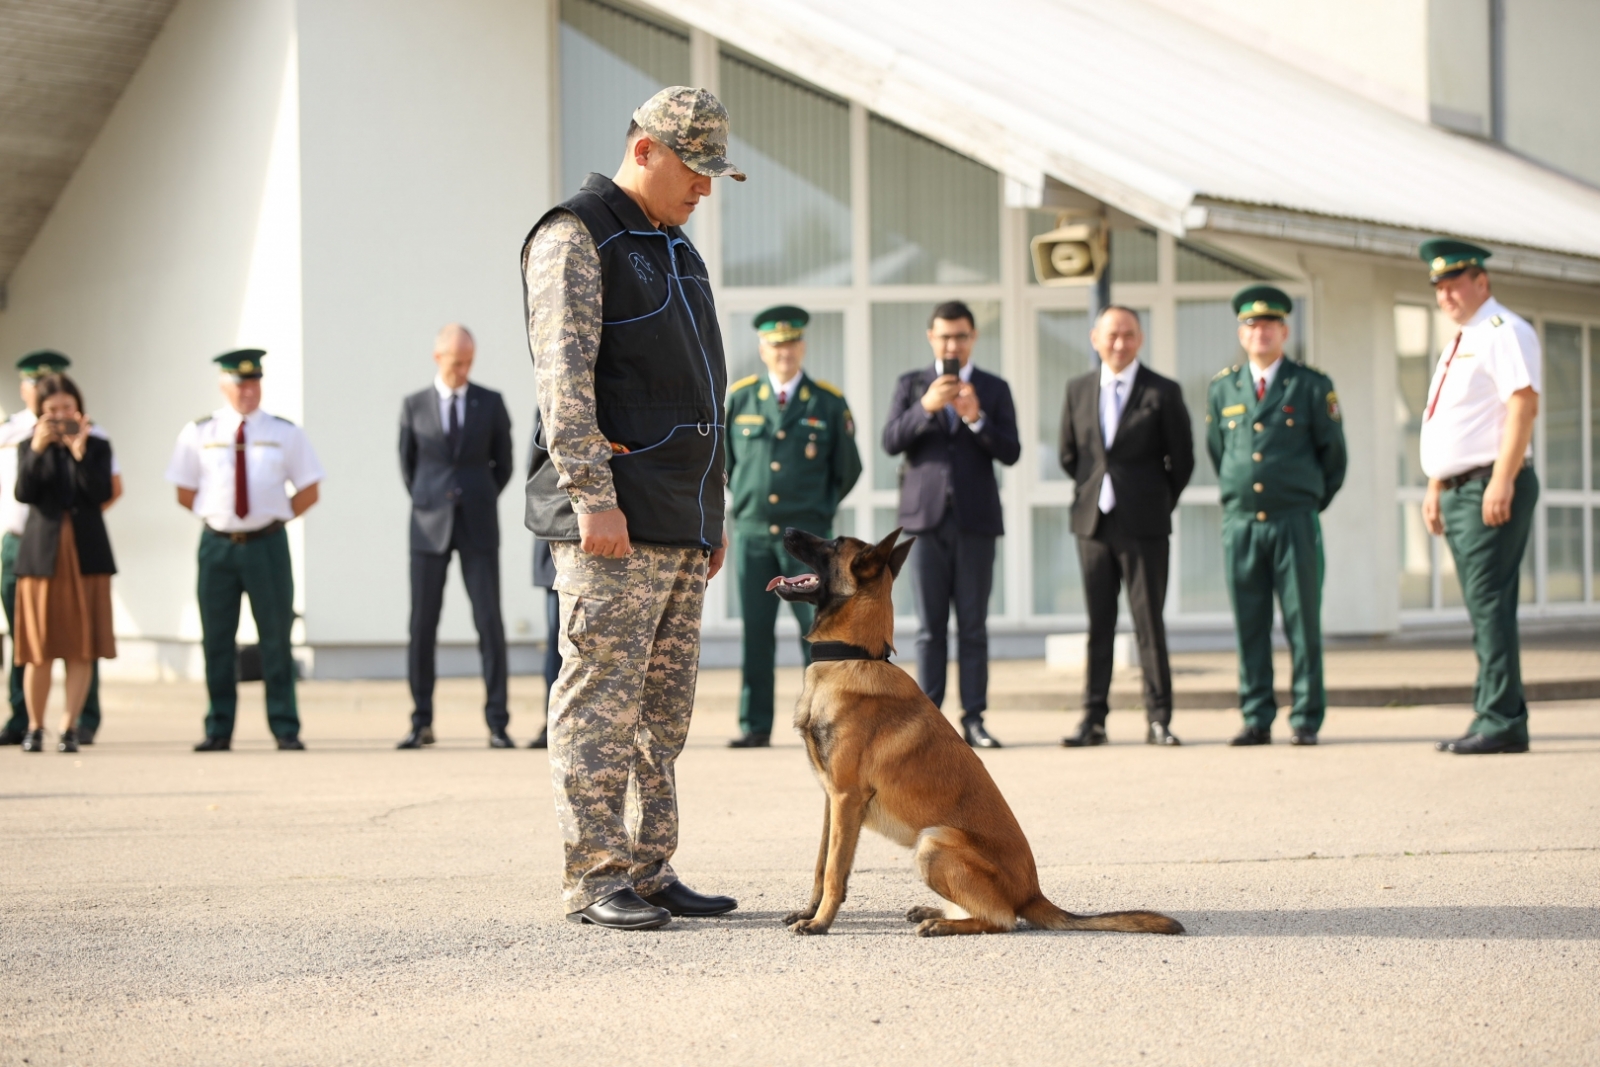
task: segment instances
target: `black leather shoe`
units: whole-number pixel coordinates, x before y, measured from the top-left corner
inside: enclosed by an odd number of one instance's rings
[[[58,751],[64,753],[75,753],[80,751],[78,739],[75,730],[69,729],[62,732],[58,741]]]
[[[77,730],[77,739],[80,746],[92,746],[95,742],[96,731],[90,730],[79,727]]]
[[[1469,734],[1452,741],[1441,741],[1436,744],[1436,750],[1456,754],[1482,754],[1525,753],[1529,751],[1529,743],[1524,740],[1519,741],[1504,737],[1496,738],[1485,735]]]
[[[1297,729],[1292,732],[1289,742],[1292,746],[1316,746],[1318,742],[1318,736],[1316,732],[1305,729]]]
[[[1060,743],[1064,747],[1090,747],[1108,744],[1107,732],[1103,724],[1086,721],[1081,723],[1076,733],[1062,738]]]
[[[21,751],[26,752],[42,752],[44,748],[44,733],[42,729],[28,731],[21,742]]]
[[[968,720],[963,722],[963,727],[965,739],[969,746],[976,748],[997,749],[1002,747],[1001,743],[987,732],[981,720]]]
[[[709,917],[733,911],[738,907],[736,899],[728,896],[699,894],[678,881],[643,899],[649,904],[666,909],[674,916],[697,917]]]
[[[490,729],[489,747],[496,749],[515,749],[515,744],[509,737],[504,727]]]
[[[1263,745],[1268,745],[1272,744],[1270,729],[1247,726],[1228,743],[1232,747],[1241,747]]]
[[[668,909],[651,905],[630,889],[626,889],[579,911],[568,914],[567,920],[577,923],[588,923],[612,929],[636,930],[657,928],[665,925],[671,921],[671,913]]]
[[[1146,745],[1180,746],[1181,742],[1170,730],[1167,725],[1159,722],[1150,722],[1147,727]]]
[[[548,727],[542,729],[538,736],[527,745],[529,749],[548,749]]]
[[[202,742],[195,745],[193,751],[198,752],[218,752],[231,750],[231,738],[207,736]]]
[[[396,747],[398,749],[419,749],[425,746],[434,744],[435,738],[431,726],[413,727]]]
[[[288,737],[281,737],[276,739],[276,745],[279,751],[304,751],[306,746],[301,742],[297,736],[290,736]]]
[[[14,746],[22,744],[26,735],[26,731],[14,731],[8,727],[4,728],[0,728],[0,746]]]
[[[770,747],[770,733],[761,732],[759,733],[743,733],[739,737],[729,741],[727,747],[732,748],[765,748]]]

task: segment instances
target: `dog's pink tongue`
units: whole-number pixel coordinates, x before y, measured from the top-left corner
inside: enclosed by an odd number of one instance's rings
[[[814,577],[811,575],[802,575],[794,578],[789,578],[782,576],[776,577],[771,580],[765,590],[769,592],[784,584],[797,584],[807,578]]]

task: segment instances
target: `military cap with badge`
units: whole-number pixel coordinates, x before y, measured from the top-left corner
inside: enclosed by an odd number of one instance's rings
[[[1272,318],[1287,319],[1293,310],[1293,300],[1277,286],[1261,284],[1245,287],[1236,293],[1231,302],[1238,321],[1247,324],[1256,319]]]
[[[51,374],[61,374],[72,364],[70,358],[57,351],[45,349],[32,352],[22,357],[16,365],[21,377],[31,379]]]
[[[1470,268],[1476,267],[1482,269],[1492,253],[1484,248],[1468,242],[1450,238],[1432,238],[1421,243],[1418,256],[1428,265],[1430,283],[1434,284],[1453,277]]]
[[[250,348],[230,351],[214,357],[213,361],[228,375],[237,380],[249,380],[260,379],[263,375],[262,359],[266,354],[265,350]]]

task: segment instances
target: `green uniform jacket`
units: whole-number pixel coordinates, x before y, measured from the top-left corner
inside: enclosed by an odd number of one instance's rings
[[[838,388],[803,375],[795,395],[781,410],[766,374],[746,378],[731,385],[727,406],[727,476],[732,498],[731,514],[737,526],[748,531],[779,532],[792,525],[818,534],[830,527],[840,500],[852,490],[862,470],[850,408]]]
[[[1206,421],[1208,453],[1219,480],[1221,504],[1227,510],[1266,519],[1284,512],[1326,509],[1346,477],[1347,455],[1336,392],[1330,379],[1321,372],[1285,359],[1262,400],[1258,402],[1249,368],[1241,364],[1223,371],[1210,382]]]

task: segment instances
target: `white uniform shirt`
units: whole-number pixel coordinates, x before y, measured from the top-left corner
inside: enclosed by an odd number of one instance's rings
[[[1282,355],[1265,369],[1259,367],[1252,361],[1247,361],[1252,378],[1252,385],[1264,398],[1265,392],[1270,390],[1283,361]]]
[[[1099,403],[1104,447],[1109,450],[1114,441],[1122,413],[1131,394],[1132,387],[1140,364],[1135,358],[1120,372],[1112,372],[1107,364],[1102,361],[1100,367],[1100,392]],[[1103,479],[1098,501],[1098,508],[1103,513],[1110,513],[1115,507],[1116,497],[1111,478],[1108,472]]]
[[[1420,443],[1421,468],[1431,479],[1446,479],[1480,467],[1492,465],[1498,457],[1507,414],[1507,402],[1515,392],[1531,386],[1537,394],[1541,389],[1542,349],[1534,327],[1490,297],[1461,331],[1459,346],[1453,337],[1442,351],[1430,385]]]
[[[20,448],[31,448],[31,440],[38,418],[25,406],[0,425],[0,531],[21,536],[30,506],[16,500],[15,496]],[[109,437],[102,427],[95,425],[90,428],[90,435],[109,441]],[[113,450],[112,475],[121,475],[120,464]]]
[[[242,417],[230,407],[222,407],[206,419],[186,424],[179,436],[165,477],[172,485],[197,492],[192,510],[212,529],[222,532],[247,532],[261,529],[275,521],[289,521],[293,516],[286,482],[297,492],[321,481],[325,474],[303,431],[292,423],[257,409],[244,419],[250,511],[241,519],[235,513],[235,439]]]
[[[769,371],[768,378],[774,392],[774,396],[784,396],[785,403],[790,399],[794,398],[803,376],[803,371],[797,374],[791,379],[785,382],[781,382]]]

